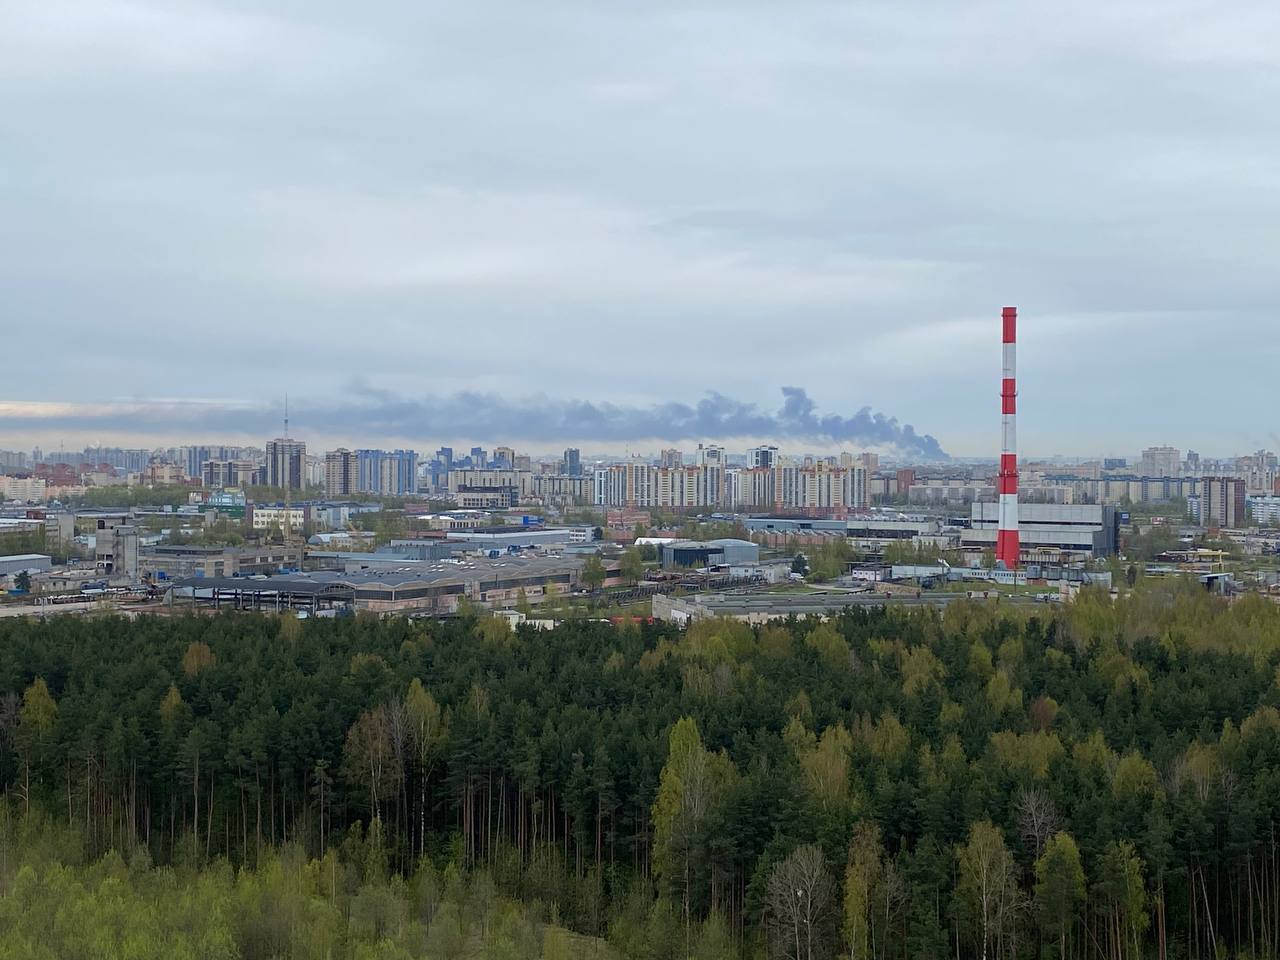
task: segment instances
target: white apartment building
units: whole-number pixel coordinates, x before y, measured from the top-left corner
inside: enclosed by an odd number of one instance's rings
[[[47,491],[46,481],[42,478],[32,477],[25,477],[3,476],[0,480],[0,500],[16,500],[26,502],[41,502],[46,499]]]

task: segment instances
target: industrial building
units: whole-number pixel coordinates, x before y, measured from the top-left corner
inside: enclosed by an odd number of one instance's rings
[[[125,524],[98,528],[95,537],[95,565],[100,572],[113,579],[132,581],[137,581],[140,575],[139,554],[139,532],[137,527]]]
[[[278,545],[238,548],[232,547],[183,545],[156,545],[143,551],[137,563],[141,574],[159,579],[211,578],[241,576],[276,573],[282,569],[298,569],[302,565],[303,547]]]
[[[175,584],[171,601],[177,605],[188,599],[194,603],[239,609],[299,609],[313,611],[344,608],[381,613],[454,613],[461,599],[497,608],[516,603],[522,590],[529,600],[577,589],[582,558],[533,557],[506,557],[494,560],[449,561],[395,570],[369,570],[348,573],[327,571],[266,577],[194,578]]]
[[[710,593],[681,597],[655,595],[652,601],[653,615],[656,619],[683,625],[700,620],[723,617],[754,623],[766,623],[770,620],[814,616],[826,618],[837,615],[846,610],[881,606],[886,603],[885,595],[874,591],[854,592],[845,590],[795,594],[781,593]],[[951,603],[966,598],[964,593],[947,593],[927,592],[923,596],[899,595],[893,602],[906,606],[917,607],[944,607]]]
[[[682,567],[697,568],[712,566],[739,566],[757,564],[759,560],[759,546],[752,542],[738,539],[726,538],[708,541],[676,540],[662,545],[660,549],[661,563],[664,568]]]
[[[455,544],[457,549],[478,550],[540,547],[588,543],[593,540],[593,529],[588,526],[560,527],[547,527],[540,525],[506,525],[508,526],[464,529],[447,531],[446,538]]]
[[[828,533],[861,540],[908,540],[920,536],[934,536],[940,531],[939,522],[934,518],[901,514],[856,515],[844,520],[831,520],[804,518],[764,516],[747,518],[742,522],[750,533],[795,535],[800,536],[813,533]]]
[[[51,569],[52,561],[49,556],[41,554],[21,554],[17,555],[0,556],[0,578],[13,577],[24,571],[33,574],[46,572]]]
[[[1018,528],[1023,562],[1054,562],[1060,553],[1081,554],[1089,557],[1113,555],[1118,549],[1118,526],[1117,511],[1113,506],[1092,504],[1044,504],[1018,503]],[[998,503],[974,503],[971,509],[970,527],[961,531],[961,547],[970,550],[995,550],[1000,515]]]

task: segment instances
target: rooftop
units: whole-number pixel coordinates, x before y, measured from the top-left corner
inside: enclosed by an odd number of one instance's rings
[[[321,571],[264,577],[241,577],[197,578],[181,581],[179,586],[206,589],[281,591],[300,593],[317,593],[327,588],[342,588],[398,587],[410,584],[463,584],[485,579],[523,575],[530,576],[545,575],[575,571],[581,567],[581,560],[559,557],[507,557],[489,560],[422,562],[407,561],[401,570],[368,570],[349,573]]]

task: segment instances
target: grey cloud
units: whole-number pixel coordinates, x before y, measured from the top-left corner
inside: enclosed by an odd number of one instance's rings
[[[414,438],[432,444],[440,439],[511,440],[533,444],[578,441],[615,446],[634,441],[771,440],[787,444],[846,445],[877,448],[920,460],[948,459],[937,439],[865,406],[851,416],[819,413],[804,388],[783,387],[784,403],[775,412],[713,392],[694,403],[673,402],[644,406],[537,396],[513,399],[490,393],[466,392],[413,399],[357,383],[344,391],[353,399],[349,404],[316,403],[303,398],[292,400],[292,433],[305,439],[310,435],[343,438],[347,444],[379,443],[388,438]],[[156,402],[67,408],[55,406],[0,410],[0,429],[33,432],[72,431],[79,435],[116,431],[192,438],[234,435],[265,437],[279,432],[279,412],[217,403]]]

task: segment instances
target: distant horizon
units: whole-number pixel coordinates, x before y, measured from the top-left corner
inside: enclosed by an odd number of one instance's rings
[[[822,457],[866,453],[876,454],[882,462],[905,466],[932,466],[998,464],[998,455],[957,455],[936,461],[920,460],[857,446],[825,447],[786,446],[767,438],[732,438],[696,441],[656,441],[652,438],[612,449],[573,441],[534,448],[512,439],[483,440],[405,441],[389,443],[353,441],[314,444],[310,438],[291,430],[290,439],[306,443],[308,456],[319,456],[336,449],[412,450],[423,463],[431,461],[439,447],[452,447],[456,459],[466,459],[472,446],[481,446],[491,455],[496,446],[511,446],[518,455],[527,455],[536,462],[559,460],[565,449],[577,448],[584,463],[593,460],[658,459],[664,449],[678,449],[690,463],[699,443],[723,447],[730,456],[740,456],[759,446],[776,446],[780,456],[799,458],[807,456]],[[188,447],[237,447],[263,449],[268,441],[284,438],[278,433],[271,436],[190,440],[164,440],[142,443],[107,440],[80,445],[71,443],[61,447],[40,442],[17,444],[0,436],[0,451],[29,454],[38,447],[44,456],[82,454],[96,448],[151,451],[168,451]],[[1133,467],[1144,449],[1169,445],[1178,449],[1184,462],[1187,452],[1195,452],[1204,461],[1226,461],[1255,455],[1261,448],[1225,453],[1210,453],[1194,448],[1161,442],[1135,451],[1094,455],[1018,453],[1019,463],[1038,462],[1077,465],[1111,459],[1123,459]]]
[[[473,392],[413,398],[354,384],[321,403],[291,392],[290,433],[315,449],[357,448],[414,449],[476,445],[473,439],[423,439],[457,431],[455,437],[485,436],[484,444],[517,446],[549,457],[570,446],[608,457],[706,443],[745,449],[767,443],[790,455],[874,452],[887,459],[909,462],[984,461],[998,458],[999,416],[996,402],[966,435],[941,438],[865,406],[848,413],[825,413],[803,387],[783,387],[781,405],[738,400],[712,390],[695,400],[633,405],[553,398],[541,393],[523,396]],[[259,446],[282,434],[284,404],[209,399],[135,399],[85,403],[0,400],[0,449],[74,450],[102,446],[148,449],[186,445]],[[1024,392],[1019,399],[1019,438],[1022,451],[1049,448],[1054,454],[1020,452],[1020,458],[1085,461],[1115,457],[1134,458],[1145,448],[1172,444],[1184,453],[1192,449],[1209,459],[1226,459],[1280,446],[1280,436],[1252,437],[1238,433],[1234,452],[1218,453],[1232,434],[1222,430],[1213,444],[1177,443],[1162,432],[1159,440],[1130,447],[1098,438],[1081,452],[1063,452],[1071,447],[1055,429],[1045,429],[1045,412],[1033,405],[1028,411]],[[191,436],[220,436],[218,440],[190,440]],[[670,428],[668,436],[645,431]]]

